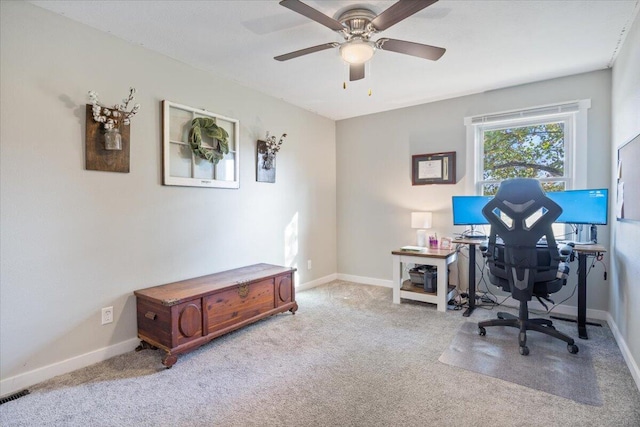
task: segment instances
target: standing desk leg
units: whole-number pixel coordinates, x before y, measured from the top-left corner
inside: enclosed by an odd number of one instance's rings
[[[587,254],[580,252],[578,254],[578,315],[577,319],[578,327],[578,334],[581,339],[588,339],[586,328],[586,297],[587,279],[586,275],[587,259]]]
[[[468,279],[469,283],[468,296],[469,306],[463,313],[463,317],[469,317],[474,310],[475,309],[476,279],[475,275],[476,271],[476,244],[468,244],[469,252],[469,258],[468,256],[469,264],[469,270]]]
[[[402,285],[402,262],[399,256],[395,255],[392,256],[393,260],[393,303],[400,304],[400,289]]]

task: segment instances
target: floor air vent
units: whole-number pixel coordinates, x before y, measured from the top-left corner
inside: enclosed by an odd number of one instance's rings
[[[29,394],[29,390],[23,390],[21,391],[13,394],[0,399],[0,405],[17,399],[24,396]]]

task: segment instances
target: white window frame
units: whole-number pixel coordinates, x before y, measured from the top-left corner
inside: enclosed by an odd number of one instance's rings
[[[239,189],[240,149],[240,141],[239,137],[240,129],[239,120],[227,117],[207,111],[172,102],[163,99],[163,184],[169,186],[182,186]],[[229,161],[233,166],[233,179],[225,179],[224,174],[220,172],[221,167],[220,163],[212,165],[211,169],[212,175],[205,177],[196,177],[196,171],[198,162],[205,164],[206,160],[198,159],[193,153],[189,156],[190,164],[188,175],[173,175],[171,169],[172,159],[177,159],[181,157],[172,153],[171,146],[184,146],[190,150],[190,145],[188,141],[188,134],[191,120],[198,117],[209,117],[215,119],[217,125],[225,129],[229,134],[229,152],[221,161]],[[186,112],[189,120],[172,120],[171,110]],[[173,140],[172,135],[180,135]]]
[[[465,117],[464,122],[467,129],[467,175],[472,179],[466,179],[466,194],[482,195],[482,184],[486,182],[482,180],[483,162],[483,131],[525,126],[535,124],[561,121],[565,122],[565,175],[562,179],[555,178],[541,179],[541,181],[565,181],[568,189],[586,188],[587,178],[587,111],[591,105],[590,99],[568,102],[474,116]]]

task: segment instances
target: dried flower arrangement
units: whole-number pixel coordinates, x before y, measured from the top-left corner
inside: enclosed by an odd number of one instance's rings
[[[279,151],[282,144],[283,144],[284,140],[287,136],[285,132],[276,143],[276,135],[270,136],[268,131],[267,131],[265,140],[266,144],[267,152],[268,155],[275,155]]]
[[[122,100],[123,104],[117,104],[112,107],[106,107],[98,102],[98,94],[93,91],[89,91],[89,97],[93,107],[92,109],[94,121],[98,122],[103,124],[105,130],[118,129],[120,125],[129,125],[131,117],[133,117],[138,111],[140,107],[140,104],[133,105],[131,111],[127,111],[130,103],[134,100],[135,88],[131,87],[128,97]]]

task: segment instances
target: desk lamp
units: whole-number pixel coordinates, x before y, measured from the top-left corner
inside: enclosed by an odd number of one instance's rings
[[[432,212],[412,212],[411,217],[411,227],[417,230],[417,246],[423,247],[427,247],[426,233],[426,229],[431,228],[432,224]]]

